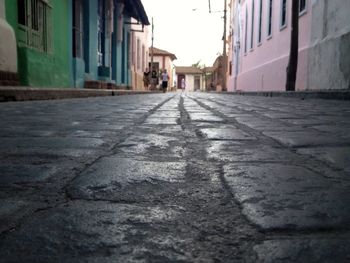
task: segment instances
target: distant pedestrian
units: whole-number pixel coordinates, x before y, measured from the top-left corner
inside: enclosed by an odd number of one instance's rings
[[[155,68],[154,66],[151,73],[151,88],[154,89],[157,87],[158,83],[158,74],[156,69]]]
[[[181,86],[182,92],[185,90],[186,86],[186,82],[184,78],[181,80]]]
[[[169,76],[166,69],[164,69],[162,74],[161,77],[162,81],[162,85],[163,93],[165,93],[167,89],[168,86]]]
[[[148,68],[147,67],[144,73],[143,78],[144,86],[145,90],[148,90],[149,89],[150,79],[150,72]]]

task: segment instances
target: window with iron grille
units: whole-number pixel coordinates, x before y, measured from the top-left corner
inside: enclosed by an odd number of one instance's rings
[[[259,18],[258,33],[258,43],[260,44],[262,41],[262,12],[263,2],[264,1],[260,0],[259,11]]]
[[[306,0],[299,0],[299,14],[301,15],[305,13],[306,11]]]
[[[72,34],[73,40],[73,47],[72,54],[73,52],[73,57],[79,58],[83,58],[84,51],[83,44],[83,0],[75,0],[73,3],[73,30]]]
[[[52,51],[52,38],[51,31],[52,33],[51,15],[52,9],[50,5],[48,0],[17,0],[18,8],[18,42],[20,46],[28,46],[39,50],[48,53]]]
[[[281,6],[280,23],[280,29],[282,29],[286,28],[287,24],[287,0],[281,0]]]
[[[250,45],[250,49],[253,49],[254,41],[254,25],[255,9],[255,0],[252,1],[251,20],[251,32]]]
[[[105,18],[105,10],[106,12],[105,5],[105,1],[103,0],[99,0],[98,3],[98,16],[97,20],[98,40],[98,48],[97,52],[98,58],[98,66],[105,66]]]
[[[272,24],[273,8],[273,0],[269,0],[268,9],[268,17],[267,32],[267,36],[270,37],[272,36]]]
[[[248,27],[248,9],[246,6],[245,19],[245,33],[244,48],[244,53],[247,53],[247,43]]]
[[[141,48],[140,43],[140,39],[137,39],[137,69],[139,70],[141,67],[141,53],[140,46]]]
[[[145,55],[146,57],[145,52],[145,47],[146,46],[142,45],[142,63],[141,64],[143,73],[145,70]]]

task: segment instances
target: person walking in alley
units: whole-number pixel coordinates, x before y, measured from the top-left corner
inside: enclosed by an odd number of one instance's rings
[[[167,89],[168,86],[169,76],[166,69],[164,69],[162,74],[161,77],[162,81],[162,85],[163,93],[165,93]]]
[[[184,78],[183,77],[181,81],[181,85],[182,93],[184,91],[186,87],[186,83]]]
[[[157,71],[155,67],[152,68],[151,77],[151,88],[152,90],[156,89],[156,88],[158,84],[158,75]]]
[[[143,78],[144,86],[145,90],[149,90],[150,78],[150,72],[148,68],[146,68],[145,73],[144,71]]]

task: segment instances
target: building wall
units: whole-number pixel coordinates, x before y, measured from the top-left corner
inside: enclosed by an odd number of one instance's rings
[[[5,7],[5,0],[0,0],[0,37],[1,35],[0,44],[0,71],[7,72],[17,73],[17,55],[16,42],[15,33],[11,26],[10,26],[6,20]]]
[[[115,56],[113,56],[113,60],[115,57],[115,65],[113,69],[112,75],[115,74],[114,78],[115,82],[118,86],[131,87],[132,79],[131,74],[131,70],[129,66],[130,60],[130,25],[127,24],[127,22],[130,22],[130,18],[123,15],[123,20],[119,21],[115,15],[115,20],[116,26],[115,33],[111,42],[115,41]],[[118,4],[116,7],[116,12],[118,12]],[[118,35],[119,33],[122,39],[119,39]],[[119,26],[119,23],[123,24]]]
[[[350,25],[349,21],[350,13],[350,1],[338,0],[314,0],[311,8],[313,13],[311,26],[312,30],[311,38],[312,46],[309,53],[309,63],[308,67],[309,79],[308,86],[310,90],[319,89],[350,89]]]
[[[234,91],[234,82],[235,78],[233,70],[234,56],[234,37],[235,21],[234,21],[236,9],[236,1],[234,0],[230,0],[229,3],[230,10],[229,15],[229,30],[228,41],[227,46],[228,44],[227,61],[228,63],[226,69],[227,67],[227,81],[226,85],[227,87],[227,91],[231,92]]]
[[[187,91],[191,91],[191,92],[195,90],[195,76],[199,76],[200,78],[200,85],[199,90],[204,90],[203,84],[203,80],[202,75],[185,74],[179,73],[177,74],[180,75],[185,75],[186,86],[185,90]],[[181,83],[180,86],[181,88]]]
[[[167,70],[169,77],[169,85],[168,83],[169,88],[171,88],[175,87],[175,83],[176,79],[175,75],[176,75],[174,67],[175,67],[173,62],[169,56],[166,56],[154,55],[153,60],[153,62],[158,63],[159,63],[159,68],[160,70],[165,69]],[[151,59],[152,58],[149,58],[149,62]],[[152,55],[150,54],[149,54],[150,56]]]
[[[175,67],[173,63],[173,62],[170,57],[165,57],[165,67],[164,67],[167,71],[169,75],[169,88],[175,88],[175,82],[176,78],[174,78]]]
[[[18,57],[18,70],[20,77],[21,85],[53,87],[67,87],[70,85],[68,49],[68,0],[51,0],[49,2],[52,7],[51,22],[52,20],[52,32],[50,32],[52,39],[52,49],[46,53],[33,48],[22,45],[17,45]],[[6,13],[9,23],[13,28],[18,40],[18,32],[17,1],[10,0],[6,0]]]
[[[149,55],[148,54],[148,27],[144,26],[144,32],[132,32],[131,51],[131,62],[130,69],[131,67],[132,85],[132,89],[137,90],[144,90],[143,78],[143,74],[148,66]],[[132,25],[131,28],[133,30],[139,30],[143,27],[140,25]],[[135,22],[137,21],[132,21]]]
[[[258,43],[259,12],[260,2],[259,0],[246,0],[241,2],[240,11],[240,25],[241,29],[240,40],[240,46],[238,63],[237,90],[252,91],[285,91],[286,69],[288,62],[290,45],[291,15],[291,0],[287,0],[287,25],[283,28],[280,27],[281,8],[281,0],[274,0],[272,14],[272,34],[268,37],[268,5],[269,1],[262,1],[263,5],[262,12],[261,43]],[[307,0],[307,10],[299,19],[299,54],[298,69],[296,85],[296,90],[305,90],[307,87],[307,61],[310,44],[310,36],[311,10],[310,5],[311,1]],[[253,38],[251,34],[252,30],[252,9],[253,1],[254,1],[254,21]],[[228,90],[233,90],[232,85]],[[252,38],[254,44],[251,46]],[[245,46],[247,47],[245,52]]]
[[[192,75],[185,75],[186,87],[186,89],[184,90],[189,91],[194,91],[194,76]]]

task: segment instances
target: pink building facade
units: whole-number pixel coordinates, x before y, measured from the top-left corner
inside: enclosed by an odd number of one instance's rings
[[[229,91],[285,91],[286,69],[289,57],[291,22],[291,5],[293,0],[231,0],[230,6],[231,10],[230,31],[228,42],[229,47],[227,83]],[[300,4],[299,25],[299,55],[296,90],[338,90],[350,89],[350,1],[338,0],[298,0]]]
[[[285,91],[286,69],[288,63],[290,46],[291,20],[291,8],[292,0],[236,0],[231,2],[231,30],[229,66],[230,70],[228,77],[228,91]],[[311,0],[300,0],[299,33],[299,55],[296,90],[307,90],[308,55],[310,47],[311,31]]]

